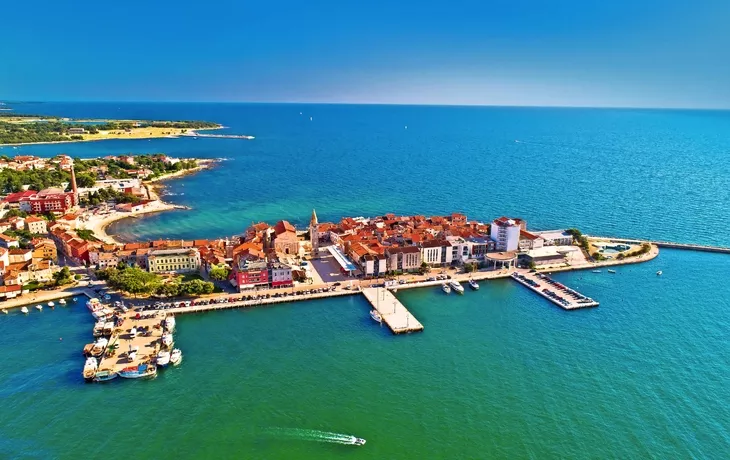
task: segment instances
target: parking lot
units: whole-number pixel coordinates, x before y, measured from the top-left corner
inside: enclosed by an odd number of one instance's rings
[[[325,283],[340,281],[343,282],[358,279],[355,277],[348,277],[342,274],[340,270],[340,266],[332,255],[328,253],[322,253],[321,257],[317,259],[309,261]],[[357,275],[356,271],[355,275]]]

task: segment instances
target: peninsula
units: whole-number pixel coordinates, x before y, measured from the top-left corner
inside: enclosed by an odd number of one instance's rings
[[[13,145],[93,141],[113,139],[146,139],[194,135],[198,129],[210,130],[224,128],[220,124],[203,121],[161,121],[139,120],[76,119],[54,117],[16,114],[8,112],[0,114],[0,145]]]

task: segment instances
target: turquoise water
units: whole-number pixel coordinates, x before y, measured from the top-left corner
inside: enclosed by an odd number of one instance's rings
[[[596,309],[565,312],[508,279],[481,283],[481,291],[447,296],[437,288],[398,292],[398,296],[425,326],[424,333],[395,337],[369,320],[367,302],[357,297],[179,317],[176,341],[186,355],[181,367],[164,371],[154,382],[114,381],[107,385],[85,385],[80,378],[82,346],[91,339],[92,319],[83,305],[0,317],[0,458],[269,458],[647,458],[724,458],[730,450],[728,307],[729,255],[663,250],[657,260],[617,269],[617,274],[581,272],[558,274],[555,278],[602,302]],[[254,219],[290,216],[301,223],[315,200],[320,215],[369,214],[391,210],[414,213],[445,212],[457,208],[486,218],[503,213],[521,215],[538,227],[561,227],[578,221],[587,232],[730,244],[721,227],[727,219],[727,178],[720,164],[729,144],[726,112],[693,112],[383,107],[310,106],[316,124],[332,110],[341,129],[300,126],[295,137],[290,126],[298,124],[299,106],[208,106],[166,105],[122,105],[125,118],[180,108],[175,118],[219,119],[204,112],[220,110],[223,124],[234,126],[228,111],[261,111],[231,131],[256,135],[256,141],[173,140],[24,147],[20,150],[44,155],[62,151],[95,157],[106,151],[162,151],[232,159],[215,170],[170,183],[172,198],[196,208],[193,212],[171,213],[118,228],[128,235],[154,236],[166,228],[178,236],[196,232],[211,236],[234,233]],[[311,429],[367,438],[364,448],[317,441]],[[69,105],[63,113],[72,116],[103,116],[108,107]],[[328,170],[285,161],[309,155],[329,159]],[[530,138],[551,137],[553,144],[574,146],[519,149]],[[414,114],[430,128],[405,141],[400,136],[419,129]],[[449,154],[476,159],[461,170]],[[207,202],[229,211],[223,218],[213,218]],[[615,174],[604,177],[604,166],[618,163]],[[493,190],[490,180],[508,179],[507,185]],[[378,164],[378,176],[361,166]],[[352,139],[350,130],[373,134]],[[383,177],[381,187],[371,186],[375,177]],[[440,170],[456,167],[440,180]],[[65,107],[48,104],[48,113]],[[27,110],[41,112],[46,103]]]

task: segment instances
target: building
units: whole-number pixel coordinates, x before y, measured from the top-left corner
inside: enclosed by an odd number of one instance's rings
[[[78,134],[82,134],[86,133],[86,132],[85,128],[79,127],[72,127],[67,129],[68,133],[72,135]]]
[[[274,227],[274,234],[273,247],[276,252],[280,252],[285,254],[294,255],[298,254],[299,243],[296,233],[296,228],[287,221],[283,220],[277,223]]]
[[[33,250],[31,249],[13,248],[8,251],[9,264],[20,264],[32,261],[32,256]]]
[[[291,267],[287,265],[277,262],[271,262],[268,267],[269,269],[269,282],[271,287],[275,288],[293,286],[293,276]]]
[[[421,251],[418,247],[412,246],[407,246],[403,247],[390,247],[385,249],[385,254],[387,261],[387,269],[390,271],[407,272],[411,272],[419,270],[421,266]]]
[[[544,243],[544,239],[540,236],[532,232],[529,232],[525,230],[520,230],[519,249],[520,252],[525,252],[534,249],[538,249],[543,247]]]
[[[49,188],[32,195],[21,198],[19,202],[19,208],[24,211],[31,213],[39,213],[52,212],[56,214],[63,214],[77,204],[77,196],[72,192],[66,192],[57,188]]]
[[[146,265],[149,272],[156,273],[168,273],[172,272],[177,273],[199,271],[201,262],[199,250],[192,248],[181,248],[179,249],[158,249],[150,251],[147,255]]]
[[[39,192],[32,190],[27,190],[25,191],[17,192],[8,194],[2,201],[7,204],[9,208],[13,209],[17,209],[20,205],[20,201],[25,198],[32,196]]]
[[[525,222],[519,219],[512,219],[505,217],[500,217],[499,219],[495,219],[491,224],[490,237],[495,243],[495,249],[498,251],[515,251],[519,250],[520,232],[522,230],[526,230],[526,226]]]
[[[384,254],[374,253],[370,253],[363,255],[360,259],[360,267],[365,277],[377,277],[384,276],[387,271],[387,259]]]
[[[453,260],[453,254],[451,248],[451,244],[445,240],[431,240],[421,243],[421,253],[422,261],[433,266],[442,266],[451,264]]]
[[[535,234],[540,236],[544,241],[544,246],[569,246],[573,244],[573,236],[565,230],[552,230],[548,231],[534,232]]]
[[[33,216],[30,216],[25,219],[25,226],[28,231],[33,234],[44,234],[48,232],[47,225],[47,220]]]
[[[47,238],[36,238],[31,241],[33,248],[32,258],[35,260],[46,260],[57,261],[57,249],[55,243],[51,240]]]
[[[8,249],[13,248],[17,248],[19,247],[19,243],[17,239],[13,237],[5,235],[1,233],[0,234],[0,246],[1,246]]]
[[[462,264],[471,258],[471,254],[470,247],[471,245],[463,238],[459,236],[447,236],[446,239],[451,245],[452,263],[457,264]]]
[[[318,218],[317,217],[316,212],[313,208],[312,215],[310,220],[309,229],[309,233],[312,250],[312,255],[315,256],[318,254],[319,248]]]
[[[565,253],[557,251],[554,245],[530,250],[525,253],[522,257],[527,264],[534,264],[535,266],[558,265],[564,264],[566,260]]]
[[[247,257],[239,257],[238,263],[234,264],[234,280],[239,291],[247,289],[252,289],[261,286],[269,286],[269,269],[267,263],[264,259],[250,259]]]

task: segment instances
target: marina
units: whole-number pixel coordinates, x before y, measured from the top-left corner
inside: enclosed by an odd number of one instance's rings
[[[362,292],[371,305],[379,314],[383,321],[390,329],[395,334],[407,333],[423,331],[424,327],[387,288],[365,288]]]
[[[553,303],[566,310],[572,310],[584,308],[596,307],[600,304],[589,297],[585,296],[570,288],[552,279],[547,275],[539,273],[533,273],[525,271],[515,271],[510,275],[512,279]]]

